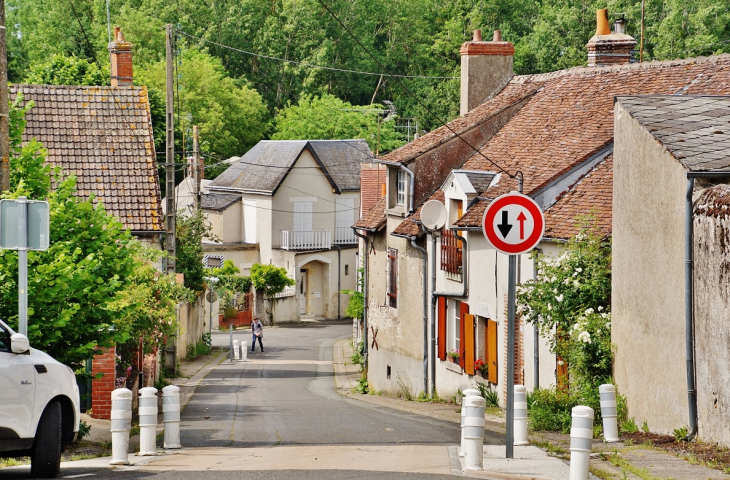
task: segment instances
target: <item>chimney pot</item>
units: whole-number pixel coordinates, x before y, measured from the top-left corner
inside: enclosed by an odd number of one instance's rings
[[[619,18],[616,22],[616,32],[611,32],[608,22],[608,13],[607,9],[597,10],[597,26],[596,35],[590,39],[587,45],[588,61],[587,63],[589,67],[597,67],[628,63],[631,61],[631,52],[636,44],[636,40],[632,37],[624,33],[625,19]]]
[[[596,35],[610,35],[611,32],[608,20],[608,9],[600,9],[596,11],[597,15],[597,26]]]
[[[614,26],[614,31],[617,33],[625,34],[626,32],[626,22],[625,18],[621,17],[621,18],[616,19]]]
[[[496,42],[501,42],[502,40],[501,31],[499,30],[495,30],[494,32],[493,41]]]
[[[473,41],[475,42],[479,42],[483,41],[482,39],[481,30],[474,30],[473,35]]]

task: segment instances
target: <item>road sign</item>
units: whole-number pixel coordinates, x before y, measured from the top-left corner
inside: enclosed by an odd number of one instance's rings
[[[27,241],[24,246],[29,250],[46,250],[49,246],[49,204],[45,201],[39,201],[27,200],[27,217],[26,221]],[[5,199],[0,201],[0,249],[17,250],[21,248],[22,239],[19,224],[19,216],[23,202]]]
[[[483,232],[486,238],[498,251],[510,255],[518,255],[531,250],[539,243],[543,236],[545,224],[543,213],[537,203],[529,197],[513,192],[497,198],[488,206],[484,214],[482,222]]]

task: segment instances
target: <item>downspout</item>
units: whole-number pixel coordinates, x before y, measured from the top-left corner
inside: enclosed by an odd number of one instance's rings
[[[358,232],[358,231],[353,225],[351,228],[356,236],[364,240],[365,244],[363,259],[363,340],[363,360],[366,368],[368,364],[368,286],[368,243],[367,236]],[[373,232],[376,230],[374,229],[366,229],[366,231]]]
[[[687,435],[687,441],[691,441],[696,436],[698,419],[697,408],[697,396],[694,372],[694,329],[693,306],[693,202],[694,178],[688,176],[687,183],[685,217],[685,321],[686,369],[689,411],[689,431]]]
[[[436,391],[435,382],[436,348],[436,296],[434,295],[436,286],[436,238],[435,231],[430,231],[432,242],[432,247],[431,270],[432,275],[431,280],[431,314],[430,323],[431,337],[429,357],[430,359],[430,371],[431,387],[430,391],[432,398]]]
[[[422,253],[423,261],[423,335],[423,373],[424,377],[423,382],[424,394],[428,393],[428,308],[428,266],[427,251],[425,248],[421,247],[416,244],[417,236],[412,236],[410,239],[411,245]]]
[[[338,281],[337,290],[338,294],[337,299],[337,309],[338,317],[337,315],[338,320],[341,319],[341,299],[340,294],[341,288],[341,247],[336,244],[332,246],[338,250]]]

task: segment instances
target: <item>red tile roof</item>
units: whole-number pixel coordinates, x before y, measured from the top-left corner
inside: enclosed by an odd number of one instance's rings
[[[400,224],[392,233],[394,235],[411,237],[420,235],[422,233],[420,212],[423,206],[426,202],[419,206],[416,211]],[[439,189],[430,196],[427,200],[436,200],[444,203],[445,199],[443,191]]]
[[[370,210],[366,212],[358,222],[353,226],[363,229],[379,229],[384,226],[386,221],[385,208],[385,197],[381,197],[377,202]]]

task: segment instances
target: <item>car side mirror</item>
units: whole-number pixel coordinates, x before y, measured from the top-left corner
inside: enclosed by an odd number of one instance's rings
[[[25,335],[18,333],[14,333],[11,337],[10,341],[11,343],[11,350],[13,353],[22,354],[28,352],[30,348],[28,339]]]

